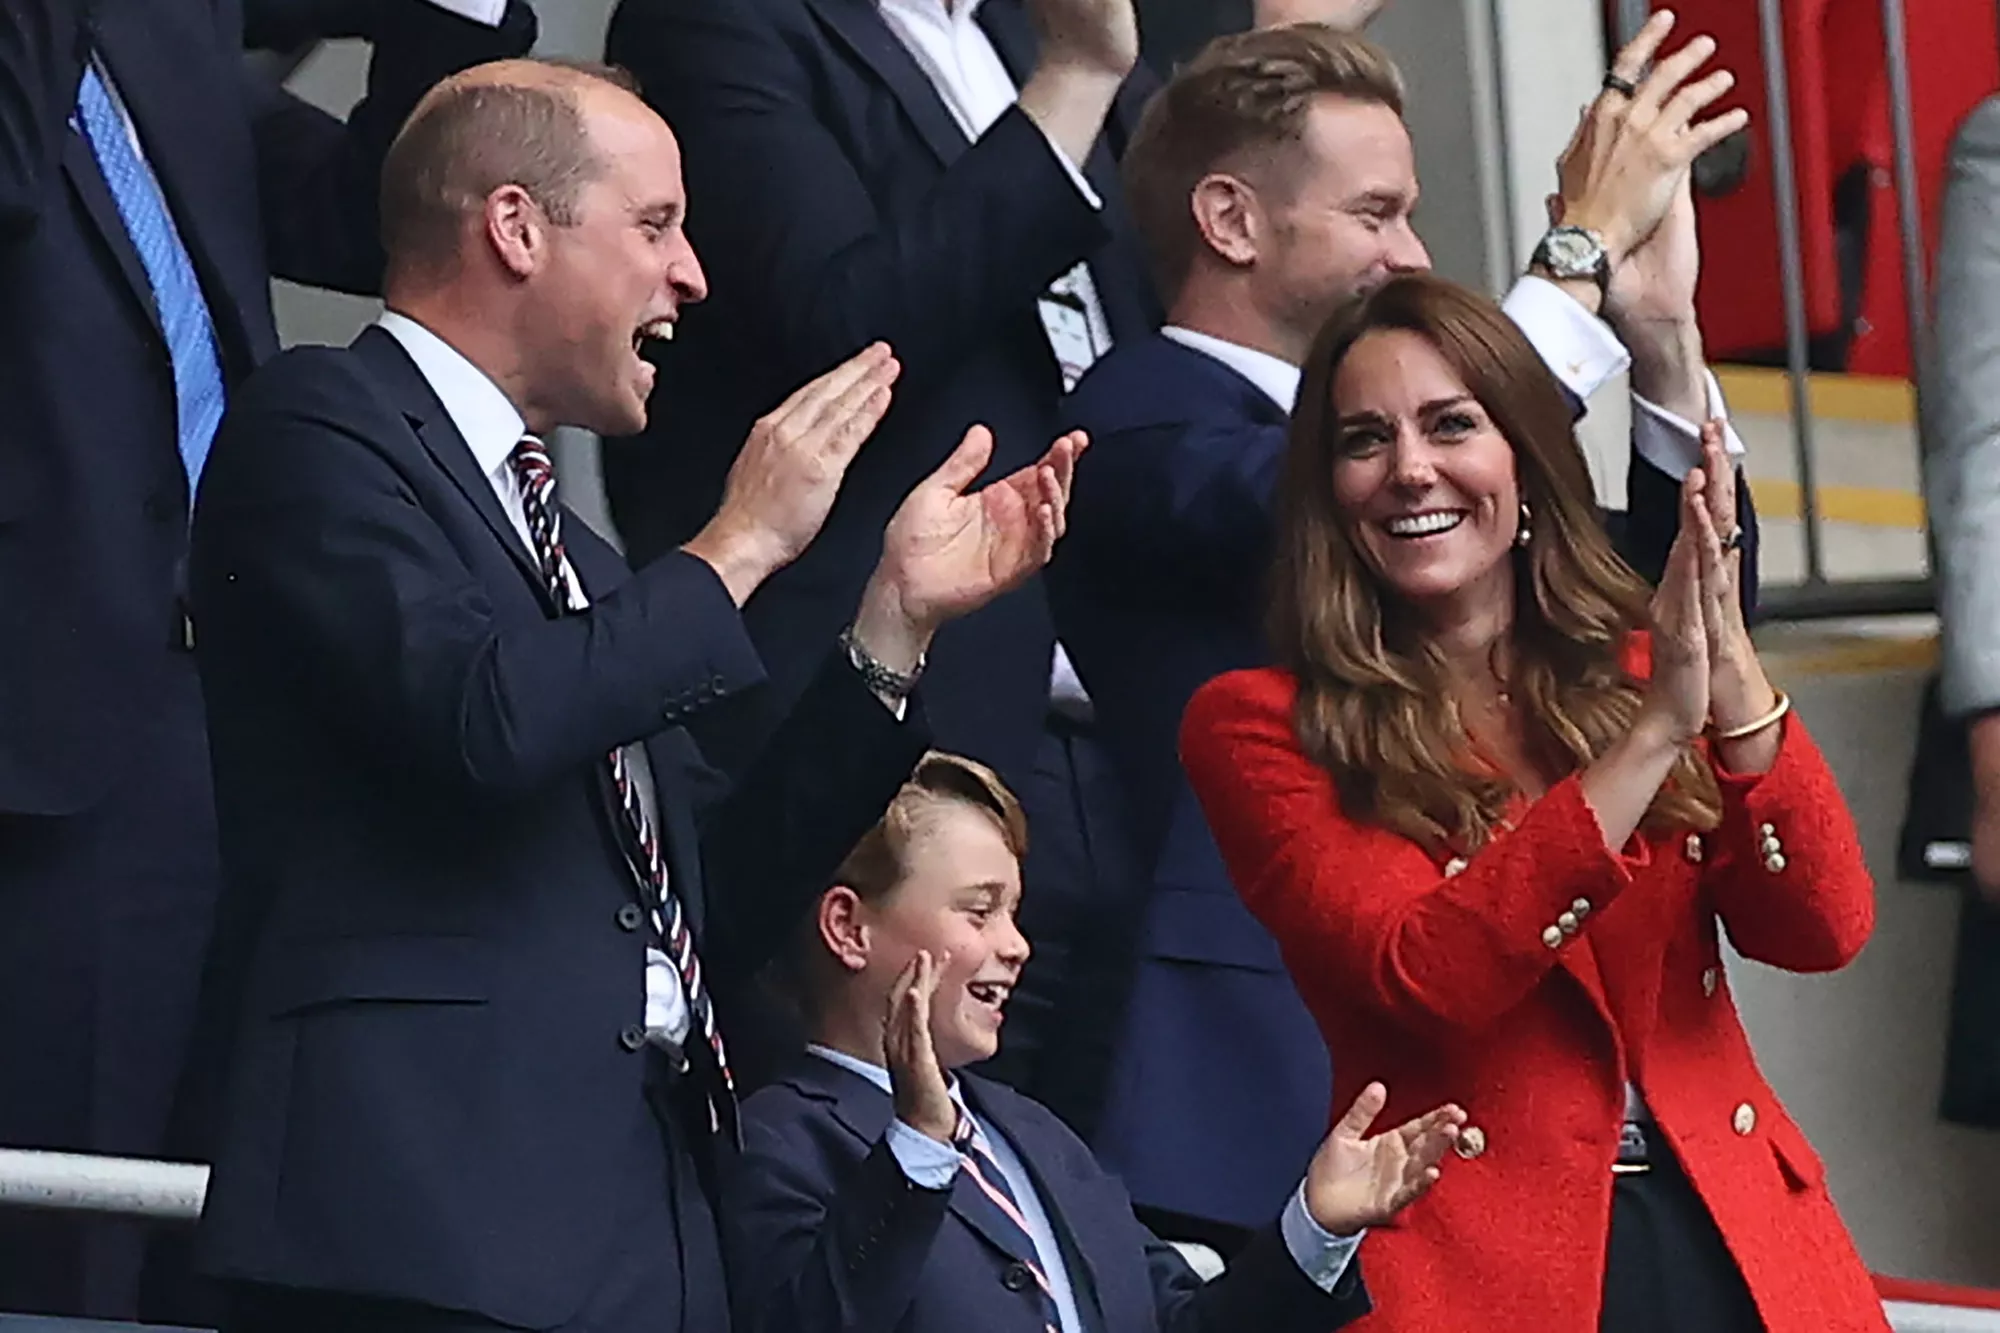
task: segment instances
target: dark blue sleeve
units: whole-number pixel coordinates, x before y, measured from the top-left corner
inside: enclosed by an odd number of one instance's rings
[[[754,1107],[746,1119],[744,1152],[728,1171],[722,1212],[729,1244],[736,1327],[744,1333],[881,1333],[899,1328],[913,1302],[934,1240],[947,1212],[951,1190],[924,1190],[908,1180],[883,1137],[861,1161],[842,1160],[804,1118],[824,1114],[813,1109],[801,1110],[799,1117],[775,1124],[762,1120]],[[824,1128],[843,1135],[846,1129],[828,1124]]]

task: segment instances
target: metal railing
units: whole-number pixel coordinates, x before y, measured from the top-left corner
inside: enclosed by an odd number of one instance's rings
[[[0,1148],[0,1208],[10,1208],[105,1215],[168,1223],[193,1223],[200,1217],[210,1172],[206,1165],[47,1151]]]
[[[1762,613],[1775,620],[1901,614],[1934,610],[1934,591],[1930,578],[1833,580],[1826,573],[1815,426],[1809,391],[1811,374],[1796,149],[1793,132],[1784,23],[1784,0],[1757,0],[1760,45],[1764,65],[1766,98],[1764,117],[1773,184],[1793,455],[1798,485],[1805,574],[1799,583],[1765,584],[1761,600]],[[1930,321],[1909,67],[1905,0],[1880,0],[1900,252],[1909,331],[1913,394],[1928,359]],[[1621,43],[1635,35],[1654,7],[1645,0],[1618,0],[1617,23]]]

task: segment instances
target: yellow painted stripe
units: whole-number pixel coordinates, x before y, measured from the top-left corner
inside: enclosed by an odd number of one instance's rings
[[[1808,401],[1815,418],[1865,423],[1909,426],[1915,421],[1915,395],[1909,381],[1896,378],[1821,373],[1808,376]],[[1758,367],[1717,367],[1715,372],[1733,412],[1787,417],[1791,410],[1790,381],[1785,371]]]
[[[1921,529],[1927,521],[1922,496],[1899,490],[1822,484],[1818,489],[1818,509],[1821,520],[1879,527]],[[1802,514],[1802,490],[1795,481],[1771,478],[1751,478],[1749,485],[1760,517],[1798,519]]]
[[[1844,675],[1903,670],[1926,671],[1936,668],[1938,657],[1938,639],[1934,636],[1922,638],[1859,638],[1808,645],[1764,647],[1759,653],[1778,677]]]

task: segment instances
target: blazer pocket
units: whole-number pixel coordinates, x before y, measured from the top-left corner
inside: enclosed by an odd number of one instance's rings
[[[1775,1119],[1769,1138],[1772,1150],[1789,1187],[1794,1191],[1815,1190],[1824,1187],[1825,1177],[1823,1161],[1788,1115],[1780,1114]]]
[[[314,942],[289,955],[267,993],[267,1012],[273,1017],[287,1017],[319,1006],[349,1002],[401,1002],[443,1004],[481,1004],[489,1000],[490,964],[487,942],[472,936],[409,936],[345,937]]]

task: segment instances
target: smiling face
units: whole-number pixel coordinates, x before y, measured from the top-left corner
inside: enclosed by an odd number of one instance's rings
[[[1325,94],[1314,101],[1297,144],[1273,175],[1270,240],[1261,248],[1254,274],[1260,302],[1303,348],[1326,319],[1347,300],[1377,288],[1397,274],[1428,270],[1428,252],[1410,224],[1419,194],[1411,138],[1401,116],[1388,106]]]
[[[1514,448],[1448,361],[1426,337],[1400,328],[1371,330],[1356,340],[1334,373],[1332,388],[1336,413],[1332,477],[1334,505],[1369,567],[1386,587],[1412,604],[1467,603],[1500,594],[1499,583],[1511,578],[1509,558],[1520,524],[1520,496]]]
[[[637,98],[610,86],[597,86],[579,95],[599,173],[580,191],[573,225],[549,227],[547,252],[533,279],[538,291],[529,332],[538,345],[537,363],[544,383],[540,396],[554,420],[607,434],[628,435],[643,428],[655,370],[639,353],[644,337],[669,337],[681,306],[705,298],[706,280],[683,228],[686,209],[678,144],[666,124]]]
[[[817,926],[820,945],[841,968],[840,991],[821,996],[822,1004],[862,1017],[877,1039],[895,982],[921,949],[942,962],[930,1014],[932,1040],[941,1066],[950,1069],[990,1058],[997,1052],[1005,1007],[1031,951],[1016,922],[1021,896],[1020,862],[999,819],[987,810],[956,798],[926,797],[910,808],[899,853],[900,875],[886,890],[865,897],[848,885],[837,885],[821,898]]]

